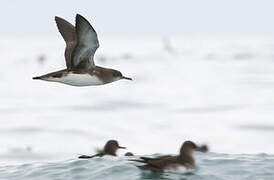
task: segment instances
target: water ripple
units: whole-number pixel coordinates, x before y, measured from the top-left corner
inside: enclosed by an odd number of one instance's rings
[[[198,167],[194,171],[170,172],[158,174],[140,171],[136,166],[136,162],[131,162],[125,157],[110,157],[98,158],[87,160],[82,160],[74,159],[60,162],[50,163],[40,163],[26,164],[14,166],[0,166],[0,179],[10,179],[14,180],[29,179],[35,180],[36,179],[42,180],[51,179],[65,179],[69,180],[84,179],[117,179],[121,180],[134,179],[178,179],[182,180],[186,179],[191,180],[199,180],[203,179],[207,180],[222,179],[270,179],[274,177],[274,155],[260,154],[251,155],[241,154],[236,155],[226,154],[220,154],[212,153],[204,154],[196,153]]]

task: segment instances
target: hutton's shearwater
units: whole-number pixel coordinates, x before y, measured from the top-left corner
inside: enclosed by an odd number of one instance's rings
[[[110,140],[105,144],[104,149],[100,150],[98,150],[97,154],[91,156],[87,155],[82,155],[77,158],[79,158],[84,159],[96,157],[101,157],[105,155],[117,156],[116,155],[116,153],[118,149],[126,149],[126,147],[123,147],[119,145],[118,141],[114,140]]]
[[[101,85],[113,82],[122,79],[132,80],[133,79],[123,76],[121,72],[116,70],[100,67],[95,65],[94,60],[94,55],[99,45],[96,31],[94,29],[86,19],[77,13],[76,18],[76,25],[75,27],[71,24],[65,20],[59,17],[55,17],[56,24],[60,32],[66,43],[65,56],[66,63],[67,69],[62,70],[37,77],[33,77],[33,79],[37,79],[62,83],[74,86],[88,86]]]
[[[194,150],[203,152],[207,152],[208,150],[207,145],[197,146],[194,142],[190,141],[185,141],[181,147],[180,152],[180,154],[176,156],[167,155],[154,158],[144,157],[139,157],[142,159],[129,160],[143,163],[146,165],[136,166],[139,168],[143,170],[148,170],[154,172],[164,172],[164,170],[169,169],[176,169],[180,167],[181,166],[185,167],[187,169],[194,169],[195,165],[195,161],[193,156],[193,152]]]

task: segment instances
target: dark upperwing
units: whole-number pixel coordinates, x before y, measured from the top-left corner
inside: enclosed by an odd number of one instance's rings
[[[140,159],[132,159],[128,161],[132,161],[144,163],[148,163],[148,161],[152,161],[164,159],[169,157],[173,157],[170,155],[165,155],[163,156],[159,156],[155,158],[145,157],[140,157]]]
[[[139,168],[143,170],[149,170],[153,172],[163,172],[164,169],[167,165],[177,163],[177,156],[165,155],[166,156],[161,156],[154,158],[144,157],[140,157],[140,159],[132,160],[131,161],[139,162],[144,163],[145,163],[145,165],[137,166]]]
[[[94,29],[88,21],[82,16],[78,14],[76,16],[76,24],[77,44],[73,50],[71,57],[72,57],[72,69],[87,69],[94,68],[95,66],[93,59],[94,55],[96,51],[99,46],[99,44],[96,31]]]
[[[173,157],[170,155],[162,155],[164,156],[159,156],[155,158],[145,157],[140,157],[141,159],[147,162],[148,161],[149,161],[153,160],[151,161],[156,160],[161,160],[166,158]]]
[[[72,59],[71,57],[72,53],[72,52],[77,43],[77,36],[75,27],[64,19],[56,16],[55,19],[58,29],[62,36],[65,42],[66,42],[65,57],[67,69],[71,69]]]

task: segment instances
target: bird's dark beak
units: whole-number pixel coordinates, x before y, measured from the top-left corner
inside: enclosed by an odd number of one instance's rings
[[[118,148],[122,149],[126,149],[126,147],[118,146]]]
[[[195,150],[198,151],[203,152],[207,152],[208,150],[208,146],[206,145],[200,145],[202,146],[197,146]]]
[[[133,79],[131,78],[122,76],[122,79],[131,80]]]

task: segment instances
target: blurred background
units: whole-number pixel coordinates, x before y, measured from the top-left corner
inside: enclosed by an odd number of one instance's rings
[[[0,8],[1,23],[0,34],[0,103],[0,161],[7,164],[62,160],[75,158],[80,154],[93,154],[96,147],[101,147],[108,139],[118,139],[120,144],[136,154],[169,153],[177,153],[182,141],[189,140],[208,144],[212,152],[234,154],[259,153],[273,153],[274,124],[273,120],[274,96],[274,35],[273,10],[274,2],[265,0],[256,1],[244,0],[196,0],[190,1],[184,0],[162,1],[150,0],[128,1],[124,0],[108,1],[104,0],[96,1],[70,1],[2,0]],[[65,68],[64,50],[65,44],[54,22],[54,16],[60,16],[74,24],[76,12],[87,18],[98,33],[100,46],[95,55],[95,63],[100,66],[109,67],[119,70],[126,76],[132,77],[134,82],[122,81],[96,87],[74,87],[62,84],[32,80],[32,77]]]

